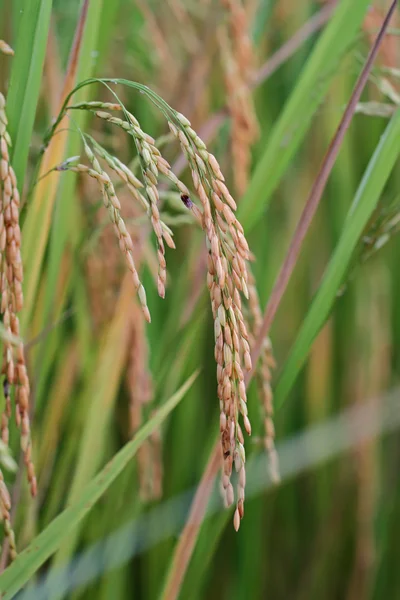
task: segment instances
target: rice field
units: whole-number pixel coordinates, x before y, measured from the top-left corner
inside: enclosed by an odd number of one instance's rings
[[[183,0],[0,0],[0,257],[2,380],[0,460],[0,594],[2,599],[218,599],[375,599],[400,597],[398,564],[400,503],[397,466],[400,453],[400,290],[396,266],[399,254],[400,54],[400,15],[397,1]]]

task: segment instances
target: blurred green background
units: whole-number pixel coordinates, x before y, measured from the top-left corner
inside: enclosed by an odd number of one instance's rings
[[[18,546],[21,550],[52,521],[132,435],[132,424],[140,425],[200,366],[201,373],[183,400],[75,530],[65,537],[58,551],[37,574],[40,585],[48,574],[54,578],[45,588],[26,587],[20,598],[160,598],[191,498],[181,495],[199,482],[218,432],[213,326],[202,256],[203,235],[188,219],[171,190],[163,189],[165,219],[175,232],[176,251],[167,250],[168,284],[165,301],[157,297],[155,240],[124,188],[120,192],[122,208],[137,242],[153,323],[143,323],[111,227],[105,221],[96,184],[68,173],[54,175],[48,188],[33,187],[44,134],[57,110],[82,4],[79,0],[35,2],[45,38],[44,71],[37,74],[38,102],[28,93],[20,107],[10,106],[10,133],[21,132],[22,117],[32,101],[33,131],[23,143],[30,152],[26,165],[17,145],[14,158],[24,180],[24,209],[26,308],[23,323],[34,403],[33,438],[40,495],[34,502],[28,496],[23,477],[10,473],[6,477],[16,503],[15,524]],[[362,599],[400,598],[400,552],[399,419],[387,398],[398,398],[400,325],[399,240],[395,237],[400,183],[398,164],[376,190],[376,207],[355,244],[341,294],[335,300],[327,320],[297,366],[286,362],[329,262],[342,235],[356,191],[388,122],[386,118],[358,113],[353,120],[270,334],[278,366],[273,379],[277,385],[276,442],[286,452],[283,479],[278,488],[267,487],[267,470],[249,468],[249,495],[240,531],[236,534],[222,505],[205,520],[183,583],[180,598]],[[365,2],[349,10],[345,28],[333,31],[324,55],[319,44],[337,3],[250,0],[243,2],[251,24],[249,31],[259,69],[287,43],[288,58],[253,90],[260,134],[252,150],[252,171],[248,191],[237,201],[255,258],[254,271],[261,302],[264,307],[317,172],[389,2]],[[124,78],[144,83],[189,118],[198,132],[228,101],[218,51],[219,28],[223,25],[223,4],[212,0],[90,0],[78,65],[76,82],[91,76]],[[376,432],[361,442],[352,428],[358,421],[342,421],[347,450],[334,450],[337,430],[327,430],[325,441],[333,456],[324,461],[318,445],[300,446],[298,452],[308,453],[308,468],[284,477],[300,455],[284,443],[296,434],[325,423],[355,404],[361,412],[373,403]],[[393,106],[399,87],[399,15],[397,10],[362,99]],[[62,156],[54,155],[54,164],[81,151],[75,122],[127,164],[135,158],[132,142],[120,131],[81,112],[63,126],[70,128]],[[117,92],[146,132],[157,139],[169,132],[164,118],[143,95],[118,85]],[[28,52],[30,39],[19,40],[27,0],[1,0],[0,5],[0,35],[20,53]],[[230,120],[226,116],[208,144],[231,185]],[[247,455],[265,461],[259,439],[263,434],[257,386],[251,383],[248,401],[254,436],[246,441]],[[10,58],[0,57],[1,90],[6,90],[15,75]],[[390,241],[365,261],[369,249],[391,218]],[[162,151],[171,164],[180,155],[177,145],[167,140]],[[85,99],[110,99],[100,85],[84,90]],[[294,103],[285,128],[279,126],[289,103]],[[382,92],[382,81],[390,81],[391,96]],[[125,539],[110,538],[115,531],[125,531]],[[63,577],[58,569],[65,564],[73,565]],[[12,450],[17,459],[17,437],[14,432]],[[84,553],[101,547],[91,558]],[[342,1],[337,12],[352,3]],[[79,584],[85,573],[91,581]]]

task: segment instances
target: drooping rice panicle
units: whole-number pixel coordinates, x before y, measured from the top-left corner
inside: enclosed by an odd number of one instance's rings
[[[11,143],[7,130],[7,120],[5,112],[5,97],[0,93],[0,167],[1,189],[0,218],[1,286],[1,312],[3,316],[3,323],[7,332],[19,338],[19,320],[17,314],[23,307],[23,294],[22,290],[23,272],[21,253],[21,233],[19,223],[19,213],[20,199],[15,174],[10,162],[8,149]],[[8,429],[8,420],[11,415],[11,391],[15,386],[16,422],[21,431],[21,447],[23,454],[32,496],[36,495],[37,487],[35,471],[31,455],[32,451],[31,446],[29,407],[29,397],[30,389],[24,354],[24,347],[21,340],[15,350],[10,341],[4,340],[2,372],[4,376],[3,387],[6,406],[2,417],[1,430],[3,442],[8,443],[9,434]]]
[[[82,164],[73,165],[64,163],[56,168],[59,170],[66,170],[74,172],[87,174],[98,181],[101,189],[104,204],[108,211],[110,219],[113,225],[121,250],[125,257],[128,267],[132,274],[134,286],[139,298],[144,316],[149,323],[151,320],[150,313],[148,308],[145,289],[140,281],[133,257],[133,243],[120,212],[121,206],[114,187],[110,178],[106,171],[101,168],[100,164],[88,144],[84,142],[85,153],[92,166],[92,168]]]
[[[263,342],[263,346],[257,366],[256,372],[260,398],[262,402],[264,432],[263,443],[269,459],[269,469],[271,480],[277,484],[280,480],[278,456],[275,447],[275,430],[273,420],[273,396],[271,384],[271,380],[272,376],[271,372],[276,366],[272,350],[272,346],[270,338],[266,337]],[[251,337],[255,339],[259,334],[262,322],[262,314],[254,277],[250,269],[248,286],[249,298],[249,310],[252,320]]]
[[[103,111],[93,111],[96,116],[121,128],[133,137],[141,163],[144,181],[144,188],[148,201],[148,212],[157,240],[157,253],[159,266],[158,281],[158,292],[161,298],[165,298],[166,270],[164,239],[169,247],[174,247],[172,239],[167,230],[162,224],[159,211],[159,195],[157,185],[160,172],[173,182],[181,193],[189,193],[186,187],[172,172],[169,163],[164,159],[155,144],[154,139],[142,130],[138,121],[130,112],[125,111],[129,121],[114,117],[110,113]],[[131,190],[140,199],[139,193]],[[117,165],[120,170],[121,165]]]
[[[9,151],[11,140],[7,130],[6,102],[4,96],[0,92],[0,290],[1,296],[0,311],[3,317],[3,326],[10,337],[3,338],[3,356],[1,372],[3,376],[3,390],[5,401],[5,406],[1,419],[1,442],[7,446],[9,441],[9,420],[12,414],[12,392],[15,399],[15,418],[20,431],[20,443],[32,496],[36,496],[37,490],[36,474],[32,460],[29,407],[29,397],[30,387],[25,362],[24,347],[21,340],[16,346],[11,340],[11,336],[19,338],[19,320],[17,314],[23,307],[23,295],[22,291],[23,271],[21,256],[21,233],[19,223],[19,209],[20,201],[15,174],[10,162]],[[3,522],[4,533],[8,540],[11,561],[17,557],[15,537],[10,518],[11,499],[0,468],[0,518]],[[4,42],[0,40],[0,51],[11,56],[14,51]]]
[[[158,180],[161,175],[167,177],[179,190],[182,202],[189,209],[205,231],[208,254],[208,269],[207,282],[210,293],[215,335],[215,357],[217,364],[217,391],[220,404],[220,428],[224,467],[222,480],[225,503],[230,506],[236,499],[234,522],[236,530],[244,513],[245,479],[245,457],[243,428],[251,435],[251,427],[248,415],[244,370],[251,371],[250,338],[243,315],[241,294],[249,299],[247,262],[251,256],[242,226],[235,216],[236,203],[229,191],[217,160],[207,149],[186,118],[172,109],[150,90],[138,84],[139,89],[143,89],[159,107],[167,119],[172,135],[176,137],[188,161],[195,191],[201,203],[201,209],[194,203],[187,187],[175,175],[155,144],[154,139],[142,130],[136,118],[123,107],[125,119],[113,116],[107,110],[97,110],[101,103],[77,104],[70,107],[90,110],[99,118],[122,129],[133,137],[137,150],[144,182],[144,189],[139,186],[135,180],[131,182],[132,194],[146,207],[156,234],[159,267],[158,290],[162,297],[165,292],[166,265],[164,256],[163,231],[159,210]],[[130,173],[119,161],[94,142],[91,149],[85,141],[85,151],[92,167],[67,164],[65,169],[84,172],[98,179],[105,190],[106,206],[112,205],[112,199],[116,196],[108,175],[102,170],[98,158],[103,159],[125,184],[129,186]],[[233,465],[237,474],[236,496],[231,481]],[[116,219],[113,206],[112,221]]]
[[[233,164],[233,174],[236,191],[242,196],[246,189],[250,170],[251,156],[251,146],[257,138],[259,131],[251,91],[251,84],[254,73],[254,55],[249,34],[250,26],[244,5],[240,0],[220,0],[225,9],[226,21],[219,29],[218,39],[220,48],[221,60],[224,76],[227,102],[232,121],[231,140]]]
[[[208,251],[208,269],[207,282],[210,293],[214,322],[215,344],[215,357],[217,364],[217,391],[220,404],[220,427],[223,458],[223,473],[222,480],[226,505],[231,505],[235,499],[231,478],[233,466],[238,474],[234,524],[236,531],[244,514],[245,466],[244,438],[239,418],[241,414],[245,430],[250,436],[251,427],[247,409],[247,398],[243,370],[251,370],[251,362],[249,340],[242,311],[241,293],[248,298],[247,282],[248,278],[247,263],[249,256],[249,248],[243,233],[243,228],[235,216],[236,204],[224,182],[224,177],[216,158],[208,152],[204,143],[191,127],[190,122],[182,115],[177,112],[175,122],[169,122],[170,129],[179,141],[180,145],[188,160],[195,189],[202,205],[201,222],[205,232]],[[196,205],[191,203],[189,207],[196,212],[200,212]]]

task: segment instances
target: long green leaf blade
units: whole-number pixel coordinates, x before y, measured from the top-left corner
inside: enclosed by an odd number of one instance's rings
[[[308,130],[311,120],[327,91],[336,66],[350,44],[354,41],[369,5],[369,0],[343,0],[338,7],[336,12],[306,64],[298,82],[272,132],[264,152],[257,165],[246,193],[238,206],[238,217],[247,232],[256,224],[264,210],[296,151]]]
[[[387,127],[373,155],[359,187],[344,225],[343,231],[333,256],[327,268],[322,282],[295,342],[290,355],[286,363],[275,392],[275,400],[277,407],[283,403],[307,357],[311,344],[328,317],[354,250],[367,223],[380,198],[381,194],[400,152],[400,110],[398,109]]]
[[[37,536],[32,544],[21,553],[11,566],[7,568],[0,577],[0,588],[3,600],[11,599],[28,581],[37,570],[59,547],[62,541],[83,518],[126,466],[145,440],[158,428],[168,415],[182,399],[197,377],[198,373],[196,371],[173,396],[161,407],[157,413],[147,424],[142,427],[133,440],[124,446],[102,470],[84,489],[75,503],[54,519],[48,527]]]

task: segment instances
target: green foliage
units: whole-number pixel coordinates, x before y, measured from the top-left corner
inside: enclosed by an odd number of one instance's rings
[[[397,111],[386,129],[366,170],[354,199],[343,227],[342,234],[311,307],[305,318],[301,328],[276,389],[276,405],[280,406],[293,384],[308,354],[312,343],[328,316],[331,310],[349,263],[358,241],[381,197],[382,192],[386,184],[398,157],[400,150],[398,141],[400,133],[400,111]]]
[[[8,112],[10,137],[13,141],[13,152],[12,156],[13,166],[20,186],[23,186],[27,166],[29,149],[31,144],[34,122],[42,79],[43,66],[52,6],[52,0],[32,0],[32,2],[25,2],[21,9],[17,25],[17,37],[15,45],[16,55],[12,70],[8,98],[9,108]]]
[[[28,499],[24,478],[5,468],[6,486],[19,497],[14,520],[19,557],[0,574],[1,597],[30,599],[29,589],[45,577],[55,577],[54,597],[58,597],[57,578],[61,566],[79,563],[99,542],[103,550],[100,574],[81,584],[82,573],[69,572],[71,589],[62,597],[93,599],[157,598],[162,594],[191,499],[179,496],[198,483],[218,434],[213,328],[203,260],[204,241],[178,196],[162,181],[162,215],[174,231],[177,250],[167,250],[167,292],[165,300],[158,298],[155,277],[155,240],[136,204],[121,186],[121,201],[128,224],[134,223],[152,324],[133,328],[141,338],[138,351],[132,331],[135,298],[118,258],[118,246],[102,216],[100,191],[78,175],[53,172],[38,183],[37,175],[81,151],[80,128],[139,173],[133,141],[84,111],[74,111],[51,141],[50,152],[40,154],[41,145],[53,123],[55,98],[59,101],[79,85],[72,101],[115,100],[98,78],[103,77],[152,136],[163,140],[163,151],[171,164],[178,155],[149,90],[154,90],[171,106],[189,116],[196,130],[227,102],[218,56],[213,3],[184,0],[172,3],[90,0],[75,71],[66,69],[83,2],[5,0],[0,3],[0,14],[14,50],[9,82],[4,81],[13,163],[23,195],[22,236],[25,305],[21,318],[34,400],[33,431],[34,459],[38,469],[39,498]],[[397,226],[385,240],[385,245],[363,264],[357,253],[366,231],[374,231],[375,218],[399,195],[400,110],[389,121],[359,113],[353,121],[271,332],[278,368],[273,383],[278,442],[351,406],[382,395],[399,382],[400,296]],[[400,595],[400,577],[395,562],[399,547],[396,533],[400,502],[396,465],[398,434],[393,431],[383,443],[376,439],[325,465],[311,446],[301,451],[314,459],[315,469],[264,494],[250,481],[245,517],[238,535],[231,528],[232,512],[221,507],[203,523],[183,583],[181,598],[260,598],[333,599],[346,597],[395,598]],[[263,305],[286,251],[300,213],[367,52],[367,37],[360,34],[371,0],[340,0],[330,22],[256,90],[261,132],[254,150],[249,186],[237,209],[255,257],[254,271]],[[261,65],[322,5],[314,1],[291,3],[259,0],[251,30]],[[163,495],[149,504],[142,499],[139,456],[156,431],[161,436]],[[257,386],[251,383],[248,403],[254,434],[245,443],[248,457],[260,455],[263,426]],[[132,361],[141,365],[139,390],[151,400],[142,406],[142,425],[130,441]],[[229,119],[207,146],[215,153],[232,189]],[[381,71],[376,71],[362,101],[365,109],[371,100],[388,101],[379,91]],[[19,461],[16,428],[11,429],[9,464]],[[117,530],[126,534],[119,553],[113,550],[112,537]],[[49,32],[55,36],[54,54],[46,50]],[[134,519],[139,528],[131,539],[129,526]],[[382,14],[372,11],[374,17],[379,28]]]
[[[13,597],[45,561],[50,556],[58,549],[64,537],[70,534],[73,530],[90,510],[95,503],[124,469],[143,443],[155,429],[161,425],[163,421],[176,406],[191,386],[198,374],[194,374],[188,380],[160,409],[157,414],[139,430],[132,441],[119,451],[96,477],[86,485],[67,509],[52,521],[50,525],[35,538],[32,547],[27,547],[14,563],[0,577],[0,586],[5,599]]]
[[[335,71],[339,67],[341,58],[357,36],[361,24],[369,5],[368,0],[363,0],[356,3],[351,0],[343,0],[340,4],[331,21],[322,35],[307,62],[294,89],[269,137],[262,156],[257,163],[248,189],[240,205],[238,216],[246,229],[250,230],[257,222],[295,154],[308,130],[312,119],[326,94]]]

